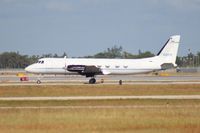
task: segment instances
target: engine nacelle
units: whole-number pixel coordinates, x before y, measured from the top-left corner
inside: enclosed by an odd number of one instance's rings
[[[97,66],[92,66],[78,65],[69,65],[67,68],[68,71],[73,72],[77,72],[82,75],[86,75],[86,77],[92,77],[97,74],[101,74],[102,73],[101,69],[96,67]]]
[[[73,72],[81,72],[85,70],[85,65],[68,65],[67,68],[68,71]]]

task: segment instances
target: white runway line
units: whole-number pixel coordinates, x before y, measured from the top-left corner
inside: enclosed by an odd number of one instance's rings
[[[150,96],[79,96],[63,97],[0,97],[0,101],[41,101],[39,100],[45,101],[56,100],[60,101],[65,100],[65,101],[76,100],[120,100],[143,99],[167,99],[171,100],[175,99],[179,100],[184,99],[200,99],[200,95],[154,95]]]

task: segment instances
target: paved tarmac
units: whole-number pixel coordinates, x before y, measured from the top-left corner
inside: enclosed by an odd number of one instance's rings
[[[200,76],[187,75],[171,76],[161,76],[143,75],[100,75],[96,77],[97,80],[97,84],[101,83],[102,79],[104,80],[104,84],[118,84],[119,80],[121,80],[126,84],[187,84],[200,84]],[[57,85],[70,84],[74,85],[81,84],[87,84],[89,79],[90,78],[85,78],[84,76],[76,75],[46,75],[39,78],[42,82],[42,84],[50,85],[59,84]],[[11,85],[9,84],[18,85],[35,85],[38,77],[35,75],[28,75],[29,81],[25,81],[21,82],[19,77],[18,77],[14,75],[1,75],[0,78],[0,85]]]

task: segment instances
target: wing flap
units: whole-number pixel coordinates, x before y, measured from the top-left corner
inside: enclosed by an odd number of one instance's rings
[[[112,73],[106,70],[102,70],[102,73],[105,75],[111,74]]]

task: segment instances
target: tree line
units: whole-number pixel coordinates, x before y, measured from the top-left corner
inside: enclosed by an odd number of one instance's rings
[[[25,68],[25,67],[38,61],[38,59],[43,58],[62,58],[66,56],[68,55],[64,52],[63,55],[53,54],[43,54],[42,56],[38,55],[34,55],[30,56],[26,55],[22,55],[18,52],[5,52],[0,54],[0,69],[15,68]]]
[[[29,65],[34,63],[37,62],[38,59],[43,58],[62,58],[66,56],[67,58],[67,55],[65,51],[62,55],[55,54],[51,54],[35,55],[30,56],[28,55],[22,55],[18,52],[5,52],[0,54],[0,67],[1,69],[8,68],[24,68]],[[149,51],[142,52],[140,49],[138,52],[138,54],[134,54],[127,52],[123,50],[122,46],[114,46],[102,52],[100,52],[91,56],[78,57],[81,58],[111,58],[130,59],[136,59],[150,57],[156,56],[154,54]],[[197,52],[197,54],[194,54],[190,52],[187,56],[179,57],[177,57],[177,62],[176,62],[179,67],[195,67],[200,66],[200,52]]]
[[[195,54],[194,55],[191,51],[187,56],[181,56],[183,57],[179,56],[178,55],[176,62],[179,67],[199,67],[200,65],[200,52],[198,52]]]
[[[149,51],[143,52],[140,50],[139,50],[138,54],[132,54],[128,52],[124,51],[123,50],[122,46],[115,46],[117,45],[113,46],[112,48],[108,48],[108,49],[102,52],[100,52],[92,56],[83,56],[86,58],[112,58],[127,59],[135,59],[148,57],[152,57],[155,55],[153,54]]]

